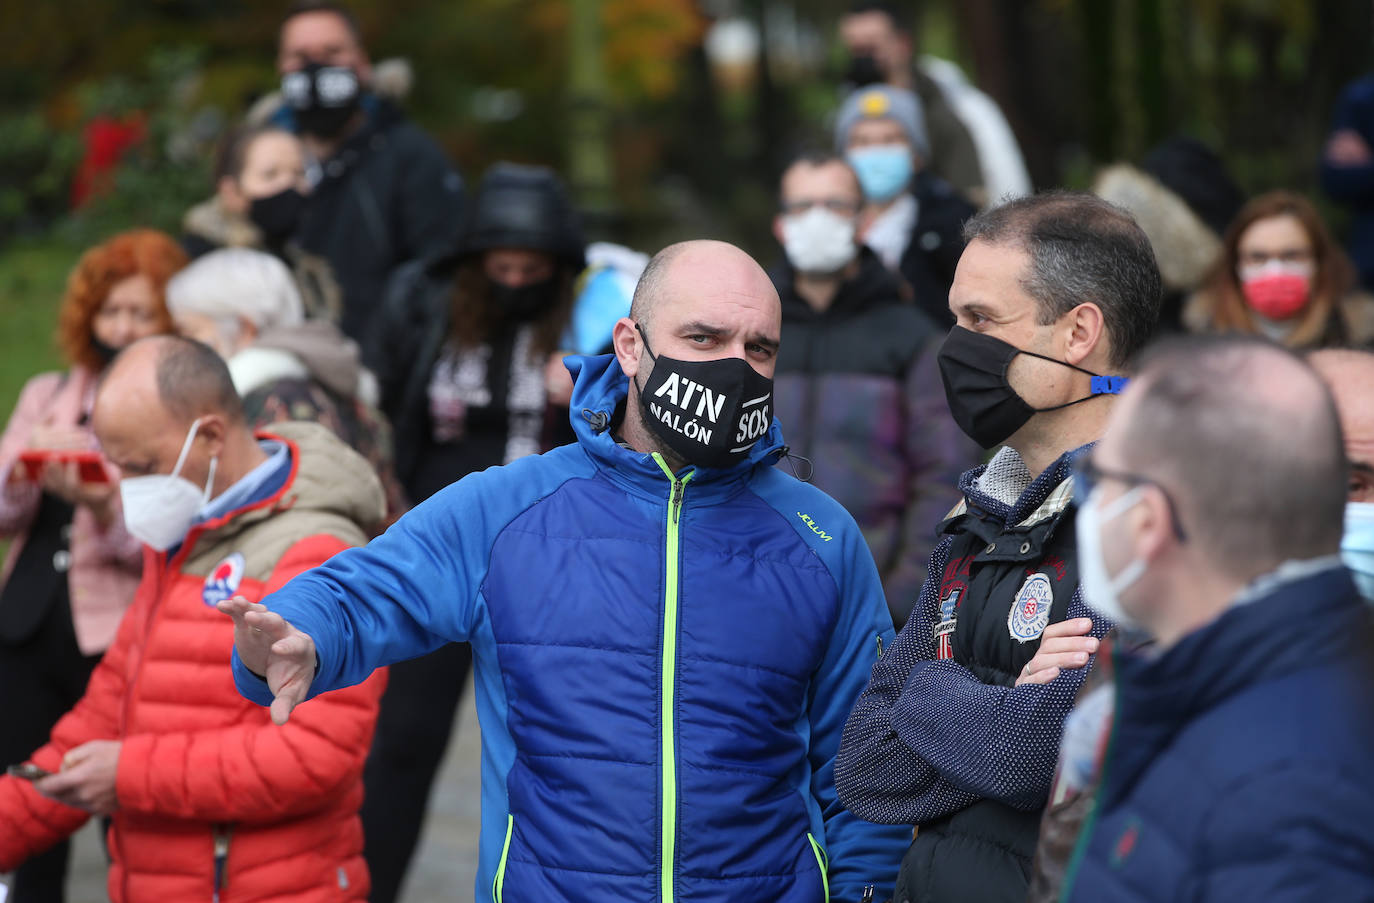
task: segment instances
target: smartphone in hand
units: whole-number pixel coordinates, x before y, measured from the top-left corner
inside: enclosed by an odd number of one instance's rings
[[[45,777],[50,776],[52,773],[30,762],[11,765],[7,768],[7,774],[14,777],[25,780],[32,781]]]
[[[17,471],[30,481],[36,481],[41,477],[44,466],[51,461],[65,467],[73,463],[77,465],[79,478],[84,483],[109,483],[110,479],[103,465],[101,453],[95,450],[75,449],[25,449],[19,453]]]

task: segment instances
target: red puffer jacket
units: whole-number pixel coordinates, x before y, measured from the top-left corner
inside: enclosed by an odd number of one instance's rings
[[[233,639],[232,622],[212,605],[229,590],[255,601],[345,548],[365,542],[365,528],[382,518],[382,491],[366,462],[315,424],[282,424],[271,437],[289,445],[294,463],[286,485],[270,498],[194,528],[172,558],[146,550],[144,579],[110,649],[92,677],[84,698],[55,726],[50,742],[31,757],[40,766],[56,772],[66,751],[94,739],[122,740],[116,783],[118,804],[109,835],[112,864],[107,888],[113,903],[296,901],[365,901],[369,890],[358,811],[362,798],[361,775],[386,677],[380,671],[359,686],[323,695],[296,710],[285,727],[272,725],[267,710],[245,700],[235,689],[229,665]],[[42,798],[27,782],[0,777],[0,871],[6,871],[81,827],[89,813]]]

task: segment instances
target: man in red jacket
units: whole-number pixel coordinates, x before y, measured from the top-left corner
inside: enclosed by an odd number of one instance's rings
[[[278,901],[366,900],[368,888],[358,810],[362,798],[361,775],[385,678],[377,673],[359,686],[329,694],[286,728],[273,727],[267,712],[239,696],[225,667],[233,642],[233,623],[215,609],[216,602],[236,594],[258,599],[349,546],[362,544],[384,512],[381,487],[367,462],[316,424],[283,424],[271,434],[252,434],[225,366],[213,349],[185,339],[161,336],[131,345],[112,366],[94,405],[93,425],[106,456],[122,470],[121,493],[127,527],[145,543],[144,577],[117,636],[78,704],[54,727],[49,743],[33,753],[30,765],[50,774],[38,778],[0,777],[0,871],[7,871],[78,829],[93,814],[111,816],[109,895],[115,903],[155,900]]]

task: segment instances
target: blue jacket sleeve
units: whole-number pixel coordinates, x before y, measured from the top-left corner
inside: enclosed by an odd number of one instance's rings
[[[847,720],[836,769],[836,783],[841,802],[865,819],[890,824],[921,824],[962,809],[981,798],[990,798],[1027,811],[1043,806],[1052,780],[1064,720],[1090,666],[1064,673],[1049,684],[1010,688],[985,684],[957,662],[935,659],[932,626],[937,621],[939,577],[927,580],[917,610],[874,669],[872,678]],[[1075,593],[1066,617],[1093,616],[1093,635],[1101,637],[1111,625],[1092,615]],[[943,569],[949,539],[932,554],[931,575]]]
[[[309,696],[362,682],[375,668],[420,655],[451,641],[466,641],[472,632],[490,551],[499,532],[532,502],[555,487],[549,473],[559,471],[558,460],[582,452],[570,448],[468,476],[413,509],[365,547],[346,550],[319,567],[298,576],[279,591],[264,598],[263,603],[313,639],[320,665]],[[247,670],[235,653],[232,661],[236,683],[242,695],[260,704],[270,704],[271,696],[262,680]]]
[[[884,593],[872,556],[857,527],[851,523],[844,533],[839,566],[829,562],[839,592],[840,610],[827,652],[812,681],[809,716],[812,793],[823,813],[831,899],[859,901],[865,885],[874,884],[879,900],[891,895],[901,859],[911,839],[909,830],[866,823],[844,808],[837,797],[834,779],[835,759],[848,710],[861,692],[879,652],[893,642],[894,633]]]
[[[1321,181],[1324,189],[1332,199],[1359,207],[1374,203],[1374,162],[1358,165],[1337,165],[1324,157],[1321,166]],[[1332,120],[1331,133],[1347,130],[1355,131],[1374,148],[1374,80],[1363,78],[1346,87],[1337,104]]]

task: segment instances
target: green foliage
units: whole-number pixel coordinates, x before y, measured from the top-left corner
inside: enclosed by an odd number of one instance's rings
[[[27,242],[12,246],[0,255],[0,346],[4,352],[0,357],[0,416],[7,418],[12,410],[24,383],[35,374],[61,366],[54,339],[57,312],[68,272],[78,256],[74,249],[62,242],[48,240],[44,242]]]
[[[194,47],[157,48],[149,55],[145,74],[134,78],[112,78],[88,85],[83,92],[82,107],[92,115],[116,116],[142,115],[146,124],[146,138],[124,156],[108,189],[70,217],[63,226],[64,236],[79,246],[94,244],[115,232],[135,226],[153,227],[175,234],[187,208],[211,193],[210,161],[213,144],[220,132],[221,120],[212,113],[197,115],[199,75],[204,52]]]
[[[69,179],[79,157],[79,143],[75,135],[68,132],[53,132],[40,112],[29,110],[0,115],[0,242],[20,232],[51,221],[65,209]]]

